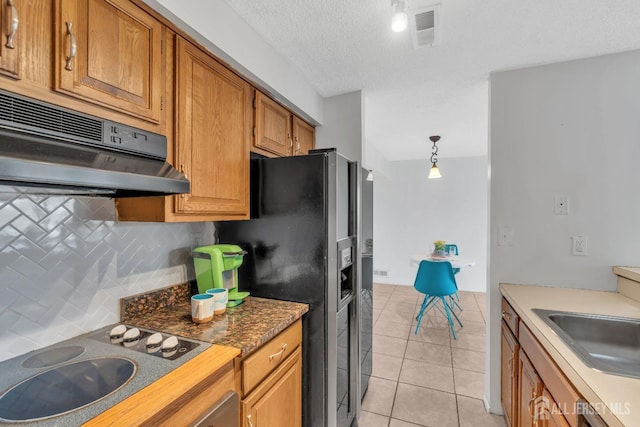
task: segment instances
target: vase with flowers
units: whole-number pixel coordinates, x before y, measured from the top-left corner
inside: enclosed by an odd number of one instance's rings
[[[437,240],[435,241],[434,242],[434,249],[433,254],[434,256],[443,257],[445,256],[446,242],[443,240]]]

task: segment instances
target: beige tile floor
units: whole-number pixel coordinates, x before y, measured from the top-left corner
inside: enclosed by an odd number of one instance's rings
[[[359,427],[468,427],[489,427],[506,425],[503,417],[486,413],[482,399],[484,394],[485,348],[485,293],[459,292],[460,304],[464,310],[458,315],[465,327],[456,327],[456,341],[451,337],[445,317],[436,310],[432,310],[424,316],[418,333],[414,334],[417,314],[424,297],[412,287],[407,286],[374,284],[373,329],[373,371],[358,422]]]

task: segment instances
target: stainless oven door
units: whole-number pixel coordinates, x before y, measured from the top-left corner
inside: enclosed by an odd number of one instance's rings
[[[239,400],[237,392],[229,391],[207,411],[202,416],[200,419],[191,425],[193,427],[239,427]]]

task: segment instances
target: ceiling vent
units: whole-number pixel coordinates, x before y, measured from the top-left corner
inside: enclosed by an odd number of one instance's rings
[[[440,18],[439,20],[440,4],[426,8],[418,9],[410,11],[410,21],[412,37],[412,42],[415,49],[426,46],[433,46],[440,43]]]

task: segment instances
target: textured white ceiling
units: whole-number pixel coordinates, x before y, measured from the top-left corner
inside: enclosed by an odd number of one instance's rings
[[[430,155],[429,135],[442,135],[439,153],[441,157],[483,155],[487,153],[488,129],[488,81],[490,72],[599,55],[640,48],[640,0],[441,0],[441,42],[438,46],[413,49],[409,32],[393,33],[390,28],[391,0],[224,0],[293,66],[299,70],[324,98],[361,89],[365,95],[365,136],[367,144],[372,144],[390,160],[425,158]],[[437,3],[429,0],[408,0],[409,9],[418,9]]]

